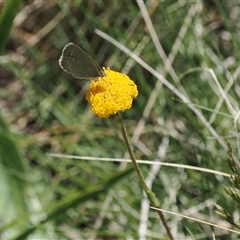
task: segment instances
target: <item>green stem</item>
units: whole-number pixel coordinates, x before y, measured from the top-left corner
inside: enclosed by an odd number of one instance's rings
[[[115,114],[117,122],[122,134],[124,141],[126,145],[131,159],[137,174],[139,178],[141,184],[152,206],[156,207],[154,208],[159,208],[159,203],[155,195],[148,187],[144,179],[143,175],[139,166],[136,160],[129,141],[126,129],[121,116],[119,112],[116,116]],[[169,237],[169,239],[173,240],[174,239],[171,233],[164,216],[162,212],[161,211],[157,211],[160,218],[166,230]]]

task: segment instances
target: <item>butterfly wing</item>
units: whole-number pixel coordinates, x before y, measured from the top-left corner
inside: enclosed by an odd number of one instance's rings
[[[59,64],[63,70],[70,74],[79,79],[92,79],[105,76],[105,74],[90,56],[84,51],[79,47],[73,43],[68,43],[64,48],[62,52],[62,54],[59,60]]]

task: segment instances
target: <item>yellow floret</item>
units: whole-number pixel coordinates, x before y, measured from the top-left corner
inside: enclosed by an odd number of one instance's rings
[[[86,94],[86,99],[91,105],[92,110],[97,116],[101,118],[105,118],[115,114],[119,111],[123,111],[127,109],[131,108],[133,98],[137,97],[138,94],[137,87],[133,81],[126,75],[118,72],[113,71],[109,69],[103,69],[107,76],[101,77],[92,81],[88,90]]]

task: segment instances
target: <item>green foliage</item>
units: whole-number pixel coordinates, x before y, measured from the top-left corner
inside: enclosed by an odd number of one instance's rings
[[[0,180],[1,186],[0,211],[3,218],[6,222],[11,221],[22,215],[27,211],[26,194],[26,183],[25,174],[26,174],[23,161],[22,156],[19,150],[19,147],[16,140],[16,135],[12,134],[4,120],[0,116]]]
[[[13,21],[15,17],[18,12],[22,1],[20,0],[17,0],[13,1],[6,1],[5,5],[1,13],[0,18],[0,37],[1,35],[0,42],[0,50],[2,53],[2,51],[7,40],[9,35],[9,33],[12,27]]]
[[[130,173],[134,170],[131,166],[130,168],[129,168],[125,170],[114,174],[114,176],[108,177],[106,178],[106,182],[101,184],[98,184],[82,192],[77,192],[70,194],[72,195],[67,196],[60,200],[54,202],[54,204],[50,205],[45,211],[46,216],[45,217],[30,228],[25,230],[25,231],[18,236],[13,239],[17,239],[15,240],[25,239],[29,236],[28,235],[32,233],[43,224],[47,222],[53,218],[57,218],[60,214],[60,217],[64,216],[65,212],[69,209],[74,208],[76,208],[78,204],[80,204],[97,197],[100,195],[98,194],[106,193],[108,189],[123,179]]]

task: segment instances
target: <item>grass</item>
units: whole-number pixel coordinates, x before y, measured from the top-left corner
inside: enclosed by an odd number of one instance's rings
[[[114,162],[114,159],[127,159],[128,153],[114,118],[100,119],[93,115],[84,96],[90,82],[75,79],[60,69],[58,62],[63,47],[70,41],[80,46],[101,66],[109,66],[115,62],[111,69],[126,73],[138,86],[139,96],[134,101],[131,109],[122,113],[136,159],[206,168],[205,172],[179,167],[144,164],[139,164],[148,184],[156,195],[162,209],[216,224],[218,228],[166,213],[164,215],[175,239],[238,239],[238,234],[220,228],[222,226],[237,230],[234,226],[221,218],[214,212],[214,204],[218,204],[233,215],[238,217],[238,212],[232,200],[224,191],[224,185],[230,186],[229,178],[207,171],[214,170],[226,173],[231,173],[226,160],[227,142],[231,143],[234,159],[238,164],[239,148],[238,129],[239,103],[239,23],[239,3],[235,1],[149,1],[143,2],[93,1],[34,1],[22,3],[13,25],[0,59],[0,101],[1,107],[0,156],[1,170],[0,179],[1,193],[0,204],[1,222],[0,226],[1,238],[7,239],[168,239],[166,232],[155,211],[150,209],[131,164]],[[54,157],[49,153],[69,155],[74,157]],[[108,157],[113,161],[102,161]],[[76,158],[83,157],[91,161]]]

